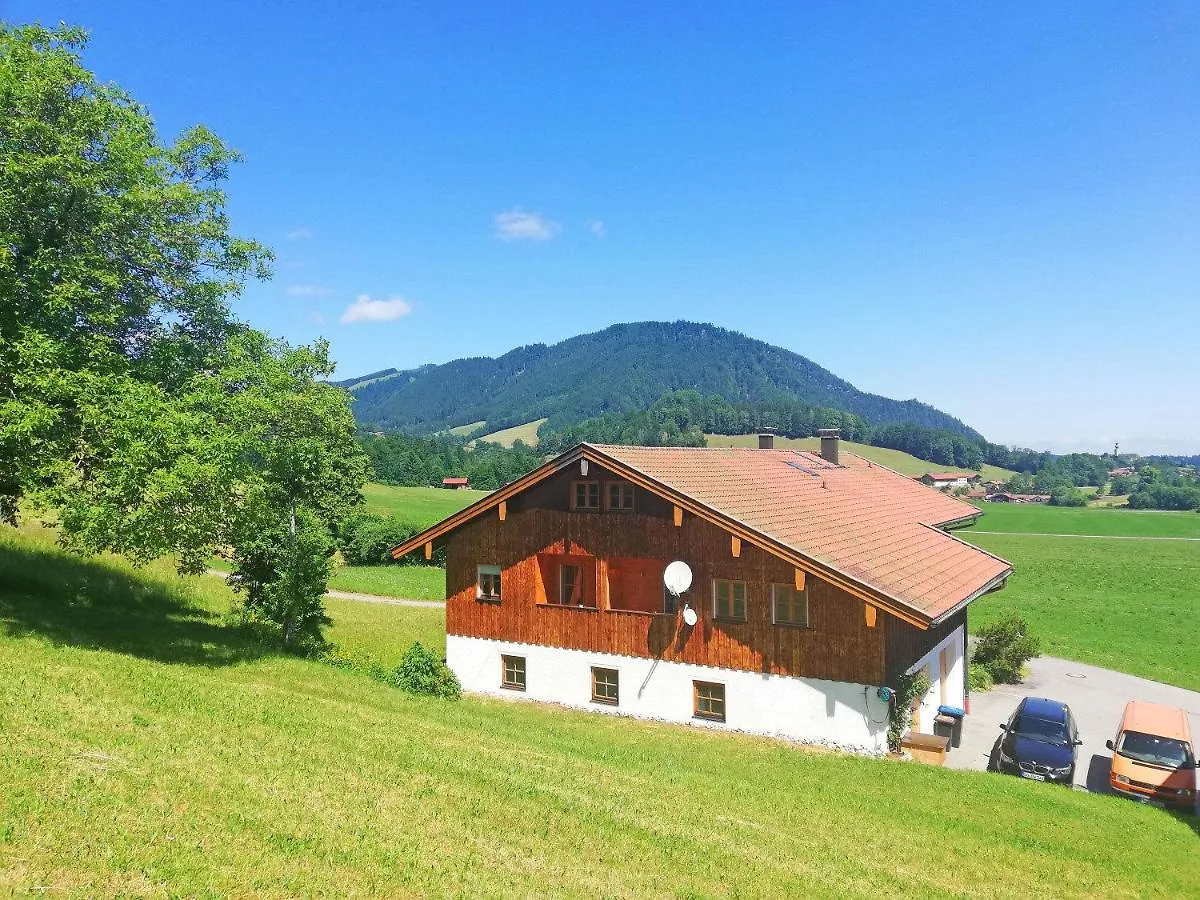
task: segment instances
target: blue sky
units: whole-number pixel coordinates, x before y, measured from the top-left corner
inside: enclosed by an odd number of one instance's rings
[[[558,340],[620,321],[681,318],[714,322],[802,353],[865,390],[934,403],[1000,442],[1048,447],[1200,452],[1200,164],[1200,7],[1187,3],[838,4],[257,3],[0,2],[7,21],[70,21],[92,30],[87,64],[149,106],[165,138],[200,121],[247,155],[229,185],[234,229],[272,245],[279,257],[273,281],[250,286],[236,308],[244,319],[295,342],[328,337],[342,375],[503,352],[519,344]]]

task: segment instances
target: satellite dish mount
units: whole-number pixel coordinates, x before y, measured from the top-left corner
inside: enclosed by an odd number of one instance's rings
[[[692,573],[690,568],[684,561],[674,561],[667,566],[663,577],[664,587],[671,595],[677,599],[690,588],[692,581]],[[690,627],[695,625],[698,620],[697,612],[685,601],[682,613],[685,624]]]

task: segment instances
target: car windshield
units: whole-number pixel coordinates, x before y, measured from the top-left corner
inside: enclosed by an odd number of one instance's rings
[[[1053,744],[1059,744],[1066,745],[1068,741],[1065,724],[1061,722],[1056,722],[1032,716],[1026,714],[1019,717],[1015,730],[1016,734],[1022,737]]]
[[[1115,751],[1126,757],[1149,764],[1174,768],[1191,765],[1192,761],[1190,749],[1186,743],[1182,741],[1133,731],[1124,731],[1120,737]]]

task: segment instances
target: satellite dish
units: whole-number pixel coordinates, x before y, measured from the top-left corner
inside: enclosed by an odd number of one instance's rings
[[[695,626],[698,620],[697,612],[689,606],[685,605],[683,612],[683,619],[686,625],[690,627]]]
[[[683,561],[674,561],[667,566],[664,572],[663,579],[665,588],[674,596],[678,596],[690,587],[692,580],[692,573],[690,567]]]

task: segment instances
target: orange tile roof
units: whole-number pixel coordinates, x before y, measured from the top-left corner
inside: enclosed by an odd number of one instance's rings
[[[980,515],[980,510],[863,458],[843,452],[837,467],[814,453],[784,449],[764,450],[737,448],[657,448],[608,445],[585,445],[712,509],[896,601],[933,621],[998,583],[1012,571],[1010,563],[937,529],[939,525]]]

